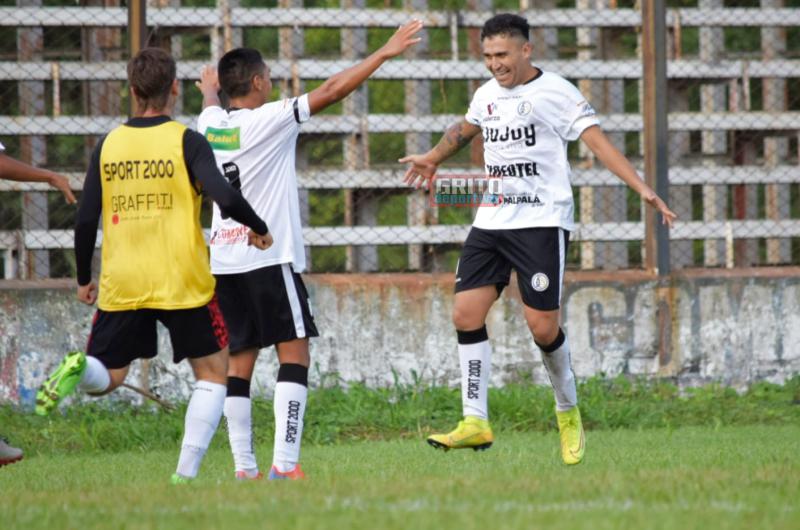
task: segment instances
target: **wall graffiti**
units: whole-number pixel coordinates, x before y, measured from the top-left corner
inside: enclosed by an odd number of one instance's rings
[[[658,288],[654,281],[571,281],[564,289],[563,318],[577,377],[598,375],[669,376],[686,385],[714,381],[740,388],[760,379],[780,383],[800,372],[800,277],[788,275],[782,277],[678,278],[667,289],[672,318],[664,336],[660,329]],[[398,276],[311,276],[308,283],[321,336],[312,342],[312,384],[361,382],[373,386],[420,380],[436,384],[458,385],[459,379],[455,334],[450,319],[452,304],[452,276],[406,275]],[[93,310],[74,301],[72,289],[0,289],[0,402],[32,405],[36,387],[66,351],[84,346]],[[498,302],[486,321],[493,347],[492,383],[498,385],[523,378],[546,384],[546,375],[523,318],[521,303],[513,287]],[[188,366],[171,364],[167,333],[159,333],[160,356],[152,362],[136,366],[129,379],[170,399],[187,398],[193,382]],[[273,349],[263,351],[254,378],[254,394],[270,395],[278,368]],[[139,399],[132,393],[125,399]]]

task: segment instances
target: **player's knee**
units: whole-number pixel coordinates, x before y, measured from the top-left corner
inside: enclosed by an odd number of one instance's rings
[[[551,321],[548,319],[528,319],[528,326],[536,342],[540,344],[550,344],[557,338],[559,331],[559,326],[557,321]]]
[[[475,312],[460,306],[455,306],[453,310],[452,319],[454,325],[457,330],[468,331],[480,328],[484,325],[483,319],[480,314],[475,314]]]

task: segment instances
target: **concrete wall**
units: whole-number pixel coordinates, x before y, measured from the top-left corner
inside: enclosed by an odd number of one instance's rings
[[[645,273],[573,273],[567,277],[563,299],[564,327],[572,347],[574,368],[579,377],[623,374],[673,377],[686,386],[715,380],[739,388],[760,379],[780,383],[800,371],[800,268],[686,272],[672,278],[665,289]],[[457,386],[459,379],[455,334],[449,318],[452,306],[452,275],[309,275],[307,281],[321,337],[312,341],[312,385],[359,381],[374,386],[419,380]],[[37,386],[66,351],[84,346],[93,310],[75,301],[71,282],[0,282],[0,402],[32,404]],[[525,378],[547,383],[543,367],[525,324],[517,288],[512,283],[490,314],[488,326],[493,345],[492,382],[496,385]],[[149,363],[136,363],[128,382],[151,390],[169,400],[187,397],[193,378],[187,364],[173,365],[167,335],[161,332],[160,357]],[[262,351],[254,384],[255,393],[270,396],[278,366],[273,349]],[[120,398],[137,399],[130,390],[120,390]],[[672,321],[663,317],[671,310]]]

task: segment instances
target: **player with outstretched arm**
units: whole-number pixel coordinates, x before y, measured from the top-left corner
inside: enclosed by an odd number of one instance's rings
[[[453,322],[457,331],[462,383],[463,420],[453,432],[429,436],[431,446],[446,449],[466,448],[487,449],[494,441],[488,418],[487,389],[490,377],[491,348],[485,324],[487,314],[509,280],[511,269],[516,271],[526,321],[540,352],[554,391],[562,457],[565,464],[578,464],[584,457],[585,443],[568,340],[560,326],[560,304],[569,233],[575,228],[573,199],[567,155],[567,142],[581,139],[602,163],[662,214],[664,222],[671,225],[676,216],[636,172],[627,159],[611,143],[601,129],[594,110],[575,86],[558,75],[532,65],[528,21],[519,15],[499,14],[486,21],[481,34],[484,62],[494,78],[477,89],[464,119],[449,128],[440,142],[427,153],[406,156],[399,161],[410,164],[405,181],[417,187],[431,182],[440,164],[481,134],[484,142],[484,156],[487,176],[501,178],[503,200],[499,206],[480,206],[464,245],[456,271]]]
[[[329,78],[317,88],[301,96],[270,102],[271,89],[270,72],[257,49],[235,48],[220,59],[217,71],[204,67],[198,87],[204,95],[203,110],[198,119],[198,128],[210,142],[221,170],[266,220],[276,236],[276,244],[264,254],[248,249],[238,221],[226,218],[218,208],[214,209],[211,240],[211,268],[217,279],[217,295],[231,335],[231,354],[225,410],[237,479],[248,479],[261,477],[252,447],[250,384],[256,359],[261,348],[275,345],[280,364],[274,394],[275,432],[273,460],[269,479],[299,479],[305,476],[299,464],[300,449],[307,395],[309,356],[309,338],[318,336],[305,286],[299,273],[306,269],[295,167],[296,142],[302,122],[350,94],[387,60],[400,54],[421,40],[416,36],[423,24],[415,20],[401,26],[383,46],[359,63]],[[229,97],[229,106],[223,109],[217,95],[220,88]]]

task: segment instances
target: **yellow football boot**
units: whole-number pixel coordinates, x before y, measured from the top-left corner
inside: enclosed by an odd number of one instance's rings
[[[474,416],[466,416],[464,420],[460,421],[456,429],[446,434],[434,434],[428,437],[427,441],[432,447],[445,450],[470,448],[476,451],[489,449],[493,442],[493,436],[491,428],[488,421]]]
[[[557,420],[560,436],[560,440],[562,457],[564,464],[573,465],[580,463],[584,457],[585,449],[585,435],[581,419],[579,408],[576,406],[569,410],[565,411],[556,411]]]

